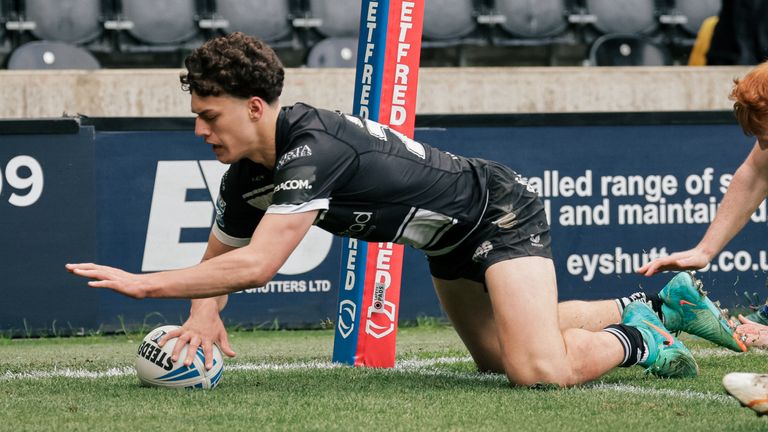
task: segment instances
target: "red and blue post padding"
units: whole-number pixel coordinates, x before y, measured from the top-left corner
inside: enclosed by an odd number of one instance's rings
[[[353,113],[378,122],[413,138],[424,4],[424,0],[363,0],[362,5]],[[352,239],[344,239],[342,253],[337,322],[334,342],[333,361],[350,365],[388,368],[395,366],[397,323],[399,308],[403,253],[403,246],[391,243],[369,243]],[[361,212],[360,217],[371,217]]]

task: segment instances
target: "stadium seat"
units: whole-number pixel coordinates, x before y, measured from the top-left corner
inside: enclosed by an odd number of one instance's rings
[[[217,0],[216,4],[218,16],[229,22],[226,32],[234,32],[239,31],[256,37],[266,42],[270,42],[283,39],[289,36],[292,31],[290,24],[290,12],[288,0],[261,0],[257,2],[250,0]]]
[[[686,31],[692,35],[696,35],[705,19],[711,16],[718,16],[721,6],[721,0],[676,0],[675,7],[677,13],[685,17],[686,19],[682,26]]]
[[[195,0],[123,0],[121,9],[123,18],[133,24],[129,31],[136,38],[146,43],[153,44],[173,44],[189,40],[198,33],[198,27],[196,21],[197,13]]]
[[[102,33],[101,16],[101,0],[59,0],[52,2],[48,0],[25,0],[25,15],[27,20],[35,23],[35,27],[32,31],[35,37],[43,40],[67,42],[74,44],[86,43],[98,37]]]
[[[88,51],[82,48],[64,42],[44,41],[37,41],[24,44],[15,49],[10,55],[8,61],[8,69],[99,69],[100,65],[94,56]]]
[[[656,44],[639,35],[615,34],[601,36],[595,40],[590,48],[589,57],[590,64],[594,66],[662,66],[671,64],[671,56],[665,47]]]
[[[318,26],[316,27],[319,32],[328,37],[356,37],[359,31],[361,11],[361,0],[310,0],[310,13],[312,17],[320,20]]]
[[[312,47],[308,53],[307,66],[315,68],[343,68],[356,66],[357,46],[358,42],[357,38],[326,38]]]
[[[555,36],[562,33],[567,27],[566,0],[540,0],[536,1],[524,0],[495,0],[496,11],[505,18],[505,22],[501,23],[501,27],[513,35],[526,38],[543,38]]]
[[[9,13],[8,6],[2,1],[0,1],[0,41],[2,41],[4,37],[6,29],[5,26],[6,23],[9,19]]]
[[[473,5],[471,0],[426,0],[424,7],[423,38],[431,40],[457,40],[471,33],[476,28],[477,23],[473,14],[474,10]]]
[[[585,4],[588,12],[596,17],[594,24],[596,29],[605,34],[615,33],[634,34],[646,34],[654,31],[658,26],[658,22],[655,15],[656,9],[654,0],[585,0]]]

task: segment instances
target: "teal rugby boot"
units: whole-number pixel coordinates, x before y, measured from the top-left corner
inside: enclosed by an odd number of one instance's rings
[[[734,329],[730,326],[726,311],[722,310],[709,299],[701,281],[695,277],[693,272],[688,271],[678,273],[664,287],[658,294],[664,304],[661,306],[664,325],[673,332],[684,332],[698,336],[716,344],[738,352],[747,352],[747,347],[734,333]]]
[[[646,372],[662,378],[681,378],[696,377],[698,373],[698,365],[689,350],[667,330],[656,314],[647,304],[640,302],[633,302],[624,309],[622,320],[622,324],[637,328],[640,332],[648,350],[647,357],[644,362],[638,364],[646,368]]]

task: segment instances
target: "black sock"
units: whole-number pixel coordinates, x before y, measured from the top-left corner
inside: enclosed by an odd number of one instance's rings
[[[643,361],[647,358],[647,347],[643,341],[641,333],[637,328],[620,324],[614,324],[606,327],[603,331],[612,334],[619,340],[624,350],[624,358],[619,367],[629,367]]]
[[[622,314],[625,307],[631,303],[637,301],[641,301],[649,305],[652,309],[663,322],[662,310],[661,307],[663,302],[657,294],[647,294],[643,292],[635,292],[629,296],[615,299],[618,306],[620,315]]]
[[[663,302],[661,298],[656,294],[646,294],[647,303],[650,303],[650,305],[653,310],[663,322],[663,318],[662,309]]]

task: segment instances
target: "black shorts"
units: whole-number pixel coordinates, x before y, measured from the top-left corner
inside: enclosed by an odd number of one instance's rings
[[[432,276],[446,280],[465,278],[484,284],[486,269],[497,262],[533,255],[552,259],[550,230],[543,203],[536,192],[524,182],[521,176],[505,166],[497,163],[489,162],[488,203],[483,219],[475,230],[453,250],[443,255],[427,256]]]

